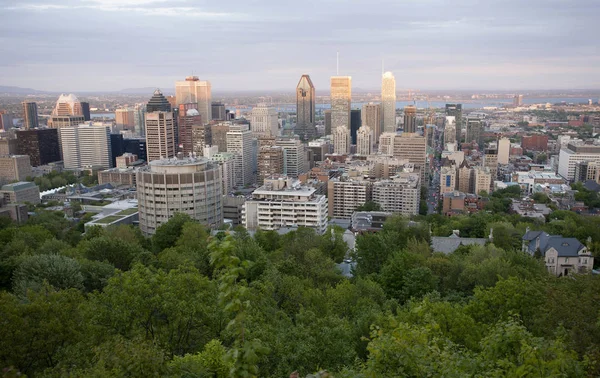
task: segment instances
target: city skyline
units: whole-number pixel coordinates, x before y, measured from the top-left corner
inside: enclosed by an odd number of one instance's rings
[[[7,16],[1,27],[6,42],[0,47],[3,57],[3,85],[26,87],[49,91],[107,91],[143,87],[172,88],[174,82],[188,75],[196,75],[210,81],[215,90],[280,90],[294,87],[300,74],[310,74],[317,91],[327,88],[328,78],[336,73],[336,51],[340,52],[340,75],[352,76],[355,88],[375,89],[379,87],[381,60],[385,58],[385,69],[394,73],[402,89],[531,89],[600,88],[600,75],[595,68],[600,61],[593,40],[582,36],[597,34],[600,28],[592,19],[600,10],[600,3],[586,0],[573,4],[555,1],[505,2],[478,7],[476,1],[463,1],[449,5],[439,0],[402,3],[377,3],[349,2],[341,9],[329,3],[318,3],[319,12],[309,14],[307,4],[253,4],[231,1],[226,4],[201,4],[184,0],[169,2],[158,0],[90,0],[83,2],[64,0],[29,0],[15,4],[0,5],[0,12]],[[184,33],[197,35],[209,31],[211,38],[204,38],[202,49],[190,49],[189,41],[179,37]],[[151,41],[153,46],[164,46],[165,59],[156,58],[156,49],[145,49]],[[389,14],[397,14],[386,22],[380,21]],[[81,55],[81,48],[89,52]]]

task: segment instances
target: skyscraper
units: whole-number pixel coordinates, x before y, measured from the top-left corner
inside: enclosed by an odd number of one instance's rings
[[[361,121],[361,110],[359,109],[352,109],[351,112],[350,124],[351,144],[356,145],[357,141],[357,133],[362,124]]]
[[[396,119],[396,85],[394,75],[390,72],[384,72],[382,79],[382,94],[381,92],[382,107],[383,132],[395,132],[397,128]]]
[[[91,119],[90,106],[89,102],[80,102],[81,107],[82,111],[82,115],[84,116],[84,120],[86,121],[90,121]]]
[[[115,120],[117,129],[122,130],[129,130],[133,131],[135,129],[135,125],[134,110],[127,108],[122,109],[117,109],[115,112]]]
[[[372,154],[374,137],[372,129],[366,125],[362,125],[358,131],[357,136],[357,148],[356,153],[362,155],[368,155]]]
[[[280,146],[283,150],[283,174],[295,178],[304,173],[308,170],[307,165],[306,147],[297,137],[282,137],[275,140],[275,145]]]
[[[22,104],[23,105],[24,121],[23,126],[25,130],[34,129],[39,127],[37,102],[28,101],[23,101]]]
[[[329,109],[324,111],[324,121],[325,131],[325,135],[331,135],[332,133],[332,113],[331,109]]]
[[[425,183],[427,158],[426,138],[418,135],[419,134],[407,133],[406,134],[396,135],[394,139],[393,156],[400,159],[405,159],[407,160],[420,170],[421,183]]]
[[[223,103],[219,102],[212,102],[211,104],[212,120],[225,121],[227,117],[225,105]]]
[[[153,95],[149,101],[146,106],[146,113],[158,111],[169,112],[173,110],[169,102],[159,89],[156,89],[153,94]]]
[[[156,160],[174,157],[176,152],[174,121],[173,113],[171,110],[171,105],[157,88],[147,105],[147,112],[145,116],[145,128],[147,155],[148,162]]]
[[[58,130],[65,169],[79,169],[91,166],[93,167],[108,168],[112,167],[111,154],[112,153],[110,139],[110,127],[101,125],[83,125],[69,127],[63,127]]]
[[[29,155],[32,166],[38,166],[61,160],[60,151],[60,146],[57,129],[30,129],[16,132],[17,138],[17,153],[21,155]]]
[[[347,127],[343,126],[338,126],[333,133],[333,137],[334,153],[342,155],[350,153],[350,131]]]
[[[176,101],[177,105],[191,103],[198,103],[198,111],[202,117],[202,122],[209,123],[212,119],[212,106],[211,85],[209,81],[200,81],[197,76],[187,76],[184,81],[176,81]]]
[[[139,136],[145,136],[145,122],[146,104],[136,104],[134,108],[134,125],[135,133]]]
[[[350,131],[351,101],[351,76],[333,76],[330,81],[331,87],[331,91],[330,95],[331,101],[331,129],[333,133],[338,127],[342,126],[346,128]]]
[[[266,136],[276,137],[279,132],[278,115],[274,107],[266,104],[267,103],[260,103],[252,109],[250,117],[250,125],[253,136],[257,137]]]
[[[445,109],[446,116],[453,116],[454,118],[455,135],[453,139],[457,144],[457,146],[460,146],[462,139],[462,129],[463,125],[462,120],[462,104],[446,104]]]
[[[308,74],[304,74],[300,79],[296,89],[297,113],[297,120],[295,130],[295,134],[299,135],[302,140],[305,141],[312,139],[316,136],[315,119],[315,88]]]
[[[416,121],[416,107],[413,105],[406,105],[404,111],[404,124],[403,129],[405,133],[415,133],[417,132]]]
[[[247,125],[241,124],[235,124],[230,126],[226,136],[227,140],[227,152],[234,154],[234,170],[235,186],[245,186],[253,183],[253,151],[252,134]]]
[[[505,165],[509,163],[510,149],[510,139],[504,137],[499,140],[498,145],[498,163],[501,164]]]
[[[362,122],[362,126],[369,126],[374,134],[375,141],[378,141],[379,137],[382,133],[381,120],[381,104],[368,103],[363,105],[361,115]]]
[[[193,130],[194,126],[202,126],[203,124],[201,117],[197,109],[197,103],[191,103],[187,104],[179,104],[178,121],[178,152],[182,152],[186,156],[194,152],[193,141]],[[197,156],[203,156],[202,152]]]
[[[61,94],[52,113],[48,124],[53,128],[72,127],[85,122],[85,118],[83,115],[81,104],[75,95],[71,94],[67,95]]]
[[[457,136],[456,129],[456,120],[455,116],[446,116],[444,127],[444,148],[449,143],[456,143],[456,134]]]
[[[471,118],[467,117],[466,122],[466,137],[465,142],[468,143],[475,142],[479,145],[481,145],[482,139],[481,141],[482,131],[482,124],[480,119],[476,118]]]

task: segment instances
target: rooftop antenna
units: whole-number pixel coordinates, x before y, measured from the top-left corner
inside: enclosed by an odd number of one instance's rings
[[[339,76],[339,51],[337,51],[337,56],[336,71],[337,72],[336,75]]]

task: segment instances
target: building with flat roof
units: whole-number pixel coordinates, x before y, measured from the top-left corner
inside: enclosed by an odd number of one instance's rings
[[[331,94],[330,92],[331,104],[331,131],[335,130],[338,127],[345,127],[350,131],[351,99],[351,76],[332,76],[330,82]]]
[[[196,103],[198,112],[202,118],[202,122],[209,123],[212,119],[212,104],[211,83],[208,81],[202,81],[196,76],[187,76],[184,81],[178,81],[175,83],[176,97],[176,104],[178,105],[192,103]]]
[[[569,142],[567,146],[561,149],[559,154],[558,173],[560,175],[564,178],[570,181],[575,180],[575,172],[577,164],[587,161],[588,162],[596,162],[600,161],[600,144],[595,144],[580,142]]]
[[[316,188],[304,186],[297,180],[289,178],[281,178],[279,179],[266,179],[264,185],[254,191],[251,199],[245,202],[242,216],[244,226],[249,230],[261,229],[266,230],[275,230],[285,227],[309,227],[315,229],[319,234],[323,234],[327,228],[327,216],[328,202],[326,196],[315,194]]]
[[[250,116],[250,127],[254,137],[258,137],[262,136],[273,137],[277,136],[279,133],[278,114],[274,107],[266,104],[267,103],[260,103],[252,109]]]
[[[350,219],[356,208],[372,200],[372,184],[368,181],[358,180],[354,180],[346,178],[335,178],[328,181],[328,215],[333,218]]]
[[[396,84],[394,75],[390,72],[385,72],[382,77],[382,86],[381,97],[382,101],[381,110],[381,116],[383,127],[382,132],[396,132],[397,127],[396,120]]]
[[[24,130],[34,129],[39,127],[38,110],[37,103],[32,101],[23,101],[22,103],[24,116],[23,125]]]
[[[372,192],[372,201],[379,204],[381,207],[382,211],[395,213],[405,215],[417,215],[419,211],[421,182],[420,184],[420,174],[404,172],[390,179],[377,181],[373,183]]]
[[[65,169],[80,169],[88,167],[97,167],[105,169],[112,167],[112,148],[110,140],[110,127],[102,125],[88,125],[85,124],[76,126],[63,128],[59,129],[59,135],[64,165]]]
[[[38,204],[41,202],[40,198],[40,194],[38,186],[31,182],[16,182],[18,183],[7,184],[2,186],[0,190],[0,197],[2,197],[5,203],[12,204],[21,204],[25,203]]]
[[[24,181],[27,177],[32,175],[32,171],[29,156],[25,155],[10,155],[8,156],[0,156],[0,184],[9,183],[13,181]]]

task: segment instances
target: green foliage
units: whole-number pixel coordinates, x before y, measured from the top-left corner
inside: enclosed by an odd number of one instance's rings
[[[26,257],[21,261],[13,276],[13,292],[20,296],[26,295],[29,289],[38,292],[45,288],[45,283],[56,289],[66,289],[70,288],[83,289],[83,277],[80,271],[80,266],[77,261],[68,257],[57,255],[35,255]]]
[[[180,236],[185,224],[193,221],[189,215],[180,213],[176,213],[169,221],[158,227],[155,233],[152,237],[152,244],[155,252],[159,252],[167,248],[173,247]]]
[[[227,351],[220,341],[215,339],[206,344],[204,350],[196,355],[187,354],[181,357],[177,356],[169,363],[168,367],[170,375],[174,377],[189,378],[203,377],[220,378],[228,378],[232,365],[226,361],[226,355]]]
[[[372,201],[366,201],[365,203],[359,206],[354,210],[357,211],[382,211],[382,210],[381,206],[377,203]]]

